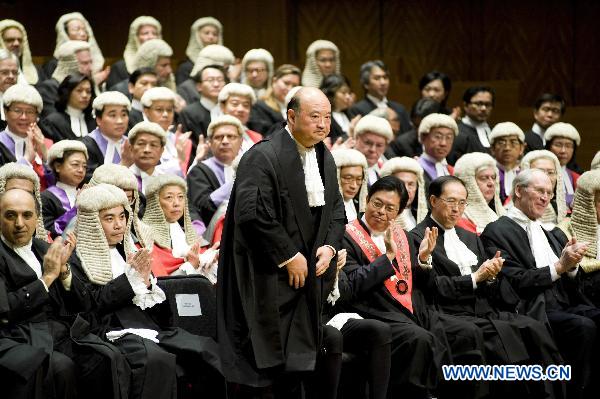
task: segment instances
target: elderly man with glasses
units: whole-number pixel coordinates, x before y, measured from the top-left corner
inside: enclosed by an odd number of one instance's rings
[[[554,194],[552,181],[545,171],[533,168],[521,171],[514,181],[512,196],[514,205],[508,210],[507,215],[488,225],[481,235],[488,256],[493,256],[499,250],[504,262],[501,274],[507,277],[520,296],[519,313],[528,315],[549,324],[562,356],[572,368],[572,377],[567,385],[568,397],[584,397],[585,393],[595,392],[590,378],[599,361],[595,351],[598,345],[597,330],[600,320],[600,310],[590,305],[590,301],[581,294],[579,264],[591,243],[579,242],[574,238],[567,240],[566,236],[557,230],[547,232],[540,221]]]

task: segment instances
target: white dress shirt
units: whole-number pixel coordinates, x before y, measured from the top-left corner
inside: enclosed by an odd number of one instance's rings
[[[386,97],[382,98],[384,99],[379,99],[369,94],[367,94],[366,97],[375,104],[377,108],[387,109],[388,107],[388,101]]]
[[[356,208],[355,208],[353,199],[352,198],[344,201],[344,205],[345,209],[346,217],[349,223],[357,219],[357,213]]]
[[[537,122],[535,123],[534,123],[532,127],[532,131],[540,137],[544,146],[546,145],[545,134],[545,130],[547,129],[542,128]]]
[[[346,133],[348,133],[350,125],[350,121],[345,113],[341,112],[333,111],[332,116],[336,122],[340,125],[341,129]]]
[[[407,231],[409,231],[416,227],[417,224],[415,219],[410,208],[411,207],[408,207],[404,209],[400,215],[404,223],[405,229]]]
[[[72,132],[78,137],[84,137],[88,135],[88,130],[83,111],[72,107],[67,105],[66,112],[70,118],[70,124]]]
[[[491,130],[487,122],[479,122],[475,121],[468,116],[462,118],[463,123],[476,129],[477,134],[480,142],[486,149],[490,147],[489,137]]]

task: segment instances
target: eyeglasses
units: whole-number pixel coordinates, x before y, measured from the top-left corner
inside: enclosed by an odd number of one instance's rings
[[[235,135],[228,134],[224,135],[213,135],[211,139],[212,140],[216,142],[222,142],[226,137],[228,141],[236,141],[241,138],[240,137],[239,135]]]
[[[514,148],[520,145],[522,143],[517,139],[513,139],[509,140],[503,139],[499,139],[495,141],[494,140],[494,145],[499,145],[497,146],[503,147],[507,146],[513,148]]]
[[[17,115],[20,116],[24,115],[28,117],[33,117],[37,116],[37,111],[33,110],[26,110],[18,108],[9,108],[9,111],[12,112]]]
[[[160,114],[161,114],[165,113],[170,114],[174,113],[174,108],[170,108],[154,107],[150,107],[151,110]]]
[[[448,206],[454,208],[454,207],[461,208],[465,208],[468,204],[469,203],[465,200],[457,200],[453,198],[448,198],[450,199],[439,197],[437,197],[441,200]]]
[[[258,74],[266,72],[266,68],[248,68],[244,71],[249,75],[251,75],[255,73]]]
[[[449,142],[453,140],[454,139],[454,135],[446,135],[438,134],[434,134],[430,136],[432,140],[436,141],[437,142],[441,142],[445,141]]]
[[[365,147],[370,148],[372,147],[376,149],[377,150],[381,150],[385,149],[386,145],[385,143],[376,143],[372,141],[367,139],[363,139],[361,135],[361,139],[360,137],[359,140]]]
[[[528,190],[530,190],[536,193],[539,197],[543,197],[545,196],[550,200],[554,198],[554,194],[553,191],[547,191],[541,188],[527,187],[525,188]]]
[[[493,107],[493,103],[489,102],[485,102],[480,101],[476,102],[470,102],[469,104],[474,106],[478,108],[491,108]]]
[[[356,177],[349,175],[344,175],[346,176],[341,176],[341,179],[343,183],[350,184],[353,182],[360,186],[362,183],[364,178],[362,177]]]
[[[211,84],[216,82],[219,83],[224,83],[225,81],[226,80],[222,77],[213,77],[209,78],[203,79],[203,82],[211,83]]]
[[[563,143],[553,142],[551,145],[552,148],[559,149],[565,149],[570,150],[574,149],[574,144],[572,143]]]
[[[386,205],[380,201],[378,200],[372,200],[369,202],[373,208],[377,210],[381,210],[383,207],[386,212],[390,214],[397,213],[399,209],[398,207],[391,205]]]

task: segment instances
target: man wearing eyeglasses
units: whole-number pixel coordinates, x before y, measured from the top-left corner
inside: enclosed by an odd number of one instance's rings
[[[381,167],[385,161],[383,154],[387,146],[394,136],[390,123],[386,119],[372,115],[366,115],[359,120],[354,130],[355,139],[356,139],[355,149],[362,153],[367,160],[368,166],[368,186],[372,185],[379,177]]]
[[[486,359],[493,364],[541,364],[545,366],[561,362],[561,358],[550,334],[543,324],[529,317],[514,313],[519,298],[503,275],[497,278],[504,262],[498,252],[488,259],[481,241],[476,234],[457,226],[468,203],[468,192],[464,182],[456,176],[443,176],[433,181],[429,188],[431,213],[409,233],[415,241],[415,246],[421,245],[428,229],[438,228],[439,234],[432,255],[433,267],[436,277],[437,304],[447,313],[455,315],[478,326],[485,336]],[[510,393],[526,393],[527,387],[522,383],[512,382],[495,387]],[[543,384],[528,386],[538,393],[543,393]],[[500,311],[498,306],[513,310],[513,312]]]
[[[447,115],[438,113],[434,113],[426,116],[419,125],[418,134],[419,141],[423,147],[423,152],[419,158],[418,161],[424,171],[425,186],[428,187],[429,183],[439,177],[453,174],[453,168],[448,163],[446,158],[450,153],[455,139],[458,132],[458,127],[453,118]]]
[[[519,165],[519,161],[525,149],[525,136],[521,128],[511,122],[503,122],[497,124],[492,130],[489,139],[491,146],[491,154],[496,161],[499,172],[500,192],[500,198],[503,204],[511,193],[513,180],[520,171]]]
[[[535,121],[531,129],[525,133],[526,147],[526,151],[540,150],[544,149],[546,142],[544,136],[546,129],[555,123],[560,121],[566,110],[566,104],[564,98],[558,94],[548,93],[544,93],[534,102],[533,116]]]
[[[463,106],[465,115],[458,124],[459,132],[449,157],[449,162],[453,165],[459,157],[466,153],[475,152],[481,152],[490,153],[490,147],[489,136],[491,132],[490,127],[487,122],[490,117],[494,106],[495,98],[495,92],[491,87],[483,86],[476,86],[468,88],[464,93],[463,98]]]
[[[392,333],[392,360],[390,380],[391,397],[422,398],[437,386],[438,369],[449,361],[460,363],[462,356],[469,355],[468,363],[475,364],[483,363],[483,336],[475,325],[452,316],[441,314],[428,307],[425,296],[433,284],[431,270],[431,254],[435,246],[438,231],[437,227],[425,229],[423,240],[418,249],[403,229],[393,222],[408,202],[408,193],[402,181],[395,176],[387,176],[378,180],[369,190],[365,214],[347,225],[342,247],[347,250],[347,262],[343,269],[352,291],[352,299],[345,304],[347,311],[356,312],[363,317],[383,321],[390,325]],[[475,392],[462,391],[448,397],[476,397]]]
[[[512,197],[514,206],[508,209],[507,215],[487,225],[481,236],[488,256],[494,256],[498,250],[504,262],[501,272],[515,288],[521,300],[518,309],[520,314],[525,314],[549,325],[565,362],[572,366],[572,376],[567,385],[567,397],[592,397],[594,392],[590,377],[600,361],[596,355],[598,346],[597,329],[600,325],[600,309],[595,308],[581,292],[579,265],[589,245],[594,243],[579,242],[573,237],[570,241],[559,231],[548,232],[542,226],[540,220],[554,195],[553,184],[545,172],[538,169],[528,169],[520,172],[514,180]]]

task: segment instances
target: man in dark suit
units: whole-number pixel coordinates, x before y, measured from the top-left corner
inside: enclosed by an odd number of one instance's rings
[[[138,123],[144,120],[143,113],[143,107],[141,103],[141,99],[144,93],[149,89],[157,86],[158,79],[155,71],[151,68],[141,68],[136,70],[129,76],[128,89],[129,94],[128,96],[131,100],[131,109],[129,113],[129,117],[128,130],[129,130]]]
[[[512,198],[514,203],[505,216],[487,225],[481,236],[488,255],[493,256],[498,250],[505,261],[501,273],[506,276],[521,298],[518,311],[550,325],[562,356],[573,369],[572,377],[567,385],[568,397],[588,397],[595,392],[591,378],[598,366],[598,338],[596,332],[600,324],[600,309],[594,308],[581,292],[579,264],[587,249],[588,243],[580,243],[573,239],[567,241],[566,236],[559,232],[547,232],[539,221],[553,196],[552,181],[542,170],[528,169],[520,172],[514,180]]]
[[[365,97],[351,107],[348,111],[350,120],[357,115],[366,115],[376,108],[391,108],[397,113],[400,124],[400,133],[406,132],[412,129],[412,125],[408,114],[404,106],[396,102],[387,99],[390,84],[389,71],[383,61],[380,60],[370,61],[362,65],[360,69],[360,81],[362,86],[365,91]]]
[[[553,124],[560,121],[566,110],[565,100],[559,94],[544,93],[538,98],[534,104],[534,109],[533,114],[535,122],[530,130],[525,132],[526,152],[545,149],[545,143],[544,134],[547,128]]]
[[[332,373],[341,365],[340,347],[321,352],[322,341],[336,341],[339,345],[341,338],[340,331],[322,325],[322,306],[331,289],[335,276],[335,254],[342,238],[345,220],[343,203],[338,187],[334,159],[321,141],[330,133],[331,106],[325,95],[317,88],[302,88],[288,104],[288,126],[252,147],[241,159],[231,195],[221,245],[217,294],[218,304],[218,332],[224,371],[228,381],[258,388],[272,385],[275,398],[299,397],[301,381],[320,364],[327,365],[321,375]],[[337,381],[329,380],[306,387],[320,390],[321,397],[335,396]]]

